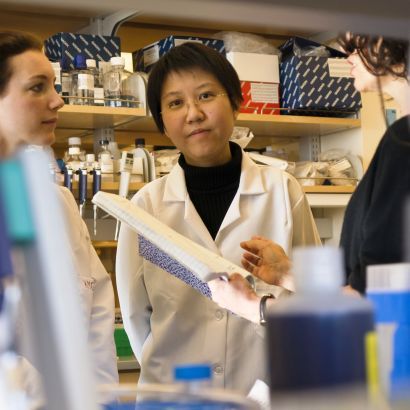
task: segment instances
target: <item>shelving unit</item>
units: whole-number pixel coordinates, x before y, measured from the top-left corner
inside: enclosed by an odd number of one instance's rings
[[[157,132],[152,116],[145,115],[145,109],[133,108],[118,108],[91,106],[66,105],[59,112],[57,136],[57,142],[63,142],[66,133],[61,131],[80,132],[92,131],[96,128],[114,128],[119,131],[152,132]],[[300,137],[311,136],[321,136],[360,127],[361,123],[360,119],[354,118],[338,118],[306,116],[276,115],[248,114],[239,114],[236,125],[250,128],[255,135],[262,136]]]

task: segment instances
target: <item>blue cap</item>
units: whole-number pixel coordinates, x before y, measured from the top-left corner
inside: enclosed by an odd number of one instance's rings
[[[87,68],[86,63],[86,58],[84,55],[80,54],[79,54],[75,56],[74,61],[74,67],[78,69],[85,69]]]
[[[207,364],[191,364],[187,365],[179,365],[174,368],[174,381],[185,381],[200,380],[211,379],[211,366]]]

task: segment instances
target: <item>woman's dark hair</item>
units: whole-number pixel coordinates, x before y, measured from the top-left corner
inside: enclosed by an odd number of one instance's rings
[[[42,42],[31,34],[17,31],[0,31],[0,95],[3,94],[6,88],[12,74],[11,68],[9,63],[9,59],[26,51],[31,50],[35,50],[42,51]]]
[[[381,37],[382,36],[372,36],[360,34],[355,34],[348,32],[338,37],[338,42],[346,53],[351,54],[356,51],[360,57],[363,63],[369,72],[378,77],[390,74],[394,76],[406,79],[408,74],[407,70],[408,54],[408,49],[409,45],[408,41]]]
[[[199,68],[213,75],[224,87],[228,95],[232,107],[234,111],[238,110],[243,100],[239,78],[234,68],[224,56],[215,50],[200,43],[186,42],[179,46],[173,48],[166,54],[159,59],[152,69],[149,75],[147,90],[147,95],[148,105],[158,129],[162,133],[164,133],[164,126],[161,113],[161,97],[163,85],[168,76],[172,72],[178,72],[195,68]]]

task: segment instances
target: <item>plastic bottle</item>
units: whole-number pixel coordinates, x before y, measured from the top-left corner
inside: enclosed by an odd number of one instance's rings
[[[71,78],[70,91],[70,98],[69,100],[70,104],[85,105],[92,105],[94,100],[94,77],[92,73],[87,69],[86,60],[83,55],[80,54],[75,56],[74,61],[74,65],[75,69],[70,73]]]
[[[99,69],[98,69],[96,64],[96,60],[92,59],[86,59],[86,63],[88,71],[93,75],[94,81],[94,96],[93,105],[99,106],[103,106],[104,104],[104,91]]]
[[[259,410],[257,403],[236,392],[225,389],[215,389],[210,386],[211,376],[211,369],[209,365],[197,364],[190,365],[178,366],[174,372],[174,383],[170,384],[147,384],[139,386],[137,402],[127,404],[126,409],[141,410],[233,410]],[[114,402],[113,404],[104,405],[106,410],[119,410],[124,407],[117,406]],[[119,401],[124,402],[121,398]]]
[[[61,67],[59,62],[51,62],[52,67],[55,75],[55,81],[54,85],[57,93],[60,95],[62,95],[62,82]]]
[[[394,263],[390,264],[372,265],[367,266],[367,276],[366,297],[373,302],[375,308],[376,326],[378,338],[380,379],[384,395],[392,404],[392,408],[410,408],[410,345],[409,341],[410,329],[410,263]]]
[[[84,165],[85,166],[87,170],[88,182],[92,183],[93,179],[93,175],[94,169],[98,166],[99,169],[99,163],[95,161],[95,156],[92,152],[91,154],[86,154],[86,157]]]
[[[118,147],[118,143],[114,141],[109,141],[108,148],[111,153],[113,162],[113,171],[114,181],[120,180],[119,179],[120,163],[121,159],[121,155],[120,151]]]
[[[102,179],[107,180],[113,180],[113,163],[112,154],[108,147],[110,141],[106,140],[101,140],[100,143],[100,150],[98,154],[98,160],[100,167],[101,171]]]
[[[123,91],[124,89],[124,94],[128,96],[128,107],[133,108],[146,108],[146,100],[145,96],[146,92],[146,80],[145,73],[136,72],[133,73],[124,80]]]
[[[104,74],[104,85],[105,105],[113,107],[129,107],[128,101],[133,97],[127,95],[124,88],[124,81],[132,74],[124,69],[125,63],[124,59],[121,57],[111,57],[111,69]]]
[[[69,137],[68,140],[68,148],[66,152],[64,154],[64,160],[66,163],[70,154],[70,148],[74,148],[71,150],[71,154],[73,153],[79,155],[79,157],[81,161],[85,161],[86,157],[85,151],[81,149],[81,138],[79,137]]]
[[[296,294],[292,296],[278,301],[268,314],[268,338],[270,381],[272,400],[276,409],[318,409],[367,408],[366,388],[366,342],[374,339],[374,324],[372,304],[368,301],[355,296],[349,296],[342,293],[342,286],[344,273],[342,251],[338,248],[324,247],[308,248],[295,249],[293,257]]]
[[[185,365],[179,365],[174,368],[174,382],[182,386],[184,390],[191,392],[199,392],[203,389],[208,389],[212,387],[212,372],[210,364],[187,364]]]
[[[79,169],[80,169],[84,160],[84,157],[82,157],[81,146],[81,139],[78,137],[69,137],[69,146],[66,157],[64,158],[66,166],[69,166],[73,171],[73,175]]]

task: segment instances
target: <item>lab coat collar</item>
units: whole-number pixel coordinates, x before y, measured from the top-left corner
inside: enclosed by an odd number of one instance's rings
[[[181,166],[177,163],[172,169],[169,175],[168,175],[165,187],[163,199],[166,202],[173,202],[175,201],[180,202],[184,202],[188,196],[184,172]]]
[[[243,151],[242,156],[241,176],[238,191],[239,195],[254,195],[266,193],[266,189],[259,166]],[[164,192],[163,201],[185,201],[188,195],[186,184],[181,182],[185,180],[184,170],[177,163],[173,168],[168,176]]]
[[[189,198],[186,186],[184,172],[180,165],[176,164],[168,176],[164,192],[163,200],[166,202],[185,202],[184,218],[192,227],[202,242],[209,248],[219,253],[212,238]],[[247,154],[243,152],[242,158],[241,175],[238,190],[222,223],[215,239],[217,242],[223,230],[236,221],[241,218],[240,207],[240,200],[242,195],[258,195],[263,194],[267,191],[259,168]]]
[[[264,183],[260,169],[260,167],[243,151],[242,164],[241,177],[239,186],[238,191],[240,195],[256,195],[266,193],[267,189]]]

